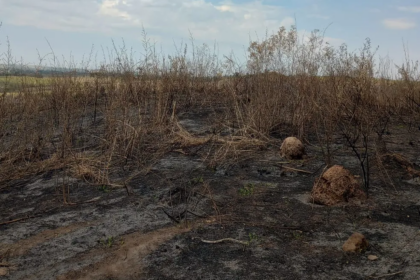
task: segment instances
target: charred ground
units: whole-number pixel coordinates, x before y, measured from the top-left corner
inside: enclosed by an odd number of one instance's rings
[[[416,279],[420,271],[420,232],[419,149],[420,129],[420,76],[413,62],[407,61],[393,77],[384,67],[375,67],[375,55],[368,40],[359,54],[348,53],[346,48],[334,49],[324,46],[322,38],[314,33],[310,44],[318,44],[319,48],[297,40],[296,28],[282,30],[264,41],[251,43],[246,70],[240,68],[231,56],[222,63],[201,49],[191,58],[182,53],[164,60],[151,49],[145,49],[147,60],[134,64],[123,49],[88,78],[68,73],[45,78],[5,77],[0,97],[0,276],[9,279],[334,279]],[[342,165],[353,173],[369,198],[362,201],[352,201],[333,206],[315,205],[310,200],[312,187],[325,168],[336,164]],[[296,136],[304,143],[307,156],[301,160],[288,160],[280,156],[280,144],[288,136]],[[354,231],[364,234],[370,245],[367,251],[353,254],[343,252],[341,246]],[[377,261],[368,260],[368,255],[376,255]]]

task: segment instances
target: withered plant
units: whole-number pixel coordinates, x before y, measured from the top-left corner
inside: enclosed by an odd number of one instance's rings
[[[121,186],[126,182],[116,175],[136,171],[145,172],[167,152],[190,145],[209,146],[200,155],[208,165],[218,165],[226,161],[236,161],[247,152],[263,149],[271,142],[278,143],[273,137],[279,131],[290,136],[296,136],[308,143],[316,141],[322,152],[326,165],[334,163],[335,141],[347,143],[359,161],[366,192],[369,188],[370,159],[374,153],[386,151],[384,137],[391,122],[409,124],[410,129],[418,128],[420,120],[420,76],[417,62],[406,61],[397,74],[391,72],[392,64],[388,58],[378,58],[368,39],[360,52],[354,53],[347,50],[347,46],[333,47],[325,41],[323,32],[315,30],[308,36],[300,37],[295,26],[287,30],[283,27],[263,40],[250,41],[246,65],[242,65],[233,53],[222,57],[217,54],[217,46],[196,45],[192,36],[189,44],[181,44],[173,55],[159,54],[143,29],[143,57],[135,59],[132,51],[123,42],[119,47],[114,42],[108,51],[102,50],[102,60],[98,62],[93,49],[87,60],[77,63],[69,59],[59,59],[51,48],[51,54],[40,58],[38,71],[29,75],[23,63],[17,63],[12,54],[10,44],[2,55],[0,83],[0,184],[53,169],[68,169],[76,176],[92,184]],[[178,116],[188,110],[211,110],[214,126],[211,136],[201,138],[185,131],[178,122]]]

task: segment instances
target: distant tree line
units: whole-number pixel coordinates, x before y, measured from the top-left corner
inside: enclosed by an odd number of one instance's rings
[[[36,77],[40,78],[45,77],[57,75],[64,75],[69,74],[77,76],[86,76],[90,74],[85,70],[78,70],[80,69],[73,70],[63,69],[47,68],[43,69],[29,68],[5,67],[0,65],[0,76],[23,76]]]

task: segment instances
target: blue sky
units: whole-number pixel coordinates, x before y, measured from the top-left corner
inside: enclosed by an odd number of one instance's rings
[[[197,0],[0,0],[0,21],[4,23],[0,30],[0,53],[4,53],[8,36],[14,56],[30,64],[38,62],[38,52],[42,57],[50,52],[47,40],[51,45],[56,55],[67,59],[72,55],[76,61],[81,62],[83,55],[88,56],[93,45],[100,62],[102,55],[101,48],[112,48],[112,38],[119,45],[123,37],[127,47],[132,48],[137,56],[142,54],[142,25],[151,41],[156,43],[158,50],[163,49],[165,54],[171,54],[175,52],[174,44],[178,45],[182,42],[189,42],[190,31],[197,44],[206,43],[212,46],[217,43],[219,54],[227,54],[233,50],[237,57],[244,57],[250,38],[263,38],[266,32],[273,33],[281,26],[288,27],[296,22],[298,30],[301,34],[306,34],[314,29],[322,30],[328,27],[325,34],[327,40],[336,47],[345,42],[351,51],[361,48],[366,37],[371,38],[372,46],[379,46],[379,55],[389,55],[397,64],[404,58],[403,41],[408,48],[412,60],[420,60],[420,0],[355,0],[351,1],[335,0],[306,0],[284,1],[280,0],[252,1],[239,0],[231,1]]]

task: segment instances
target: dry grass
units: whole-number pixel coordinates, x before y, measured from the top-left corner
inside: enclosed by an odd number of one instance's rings
[[[187,54],[186,50],[169,57],[156,55],[154,47],[145,39],[144,60],[134,62],[124,47],[118,48],[114,45],[114,54],[101,63],[102,67],[89,77],[81,77],[72,72],[44,78],[0,77],[0,88],[7,89],[0,93],[0,182],[4,183],[12,179],[32,175],[51,168],[70,168],[76,176],[95,184],[112,184],[112,168],[133,165],[140,169],[145,168],[168,151],[176,143],[183,147],[210,145],[205,158],[211,164],[234,159],[245,151],[263,147],[272,140],[271,134],[285,127],[302,140],[313,134],[317,135],[328,165],[331,158],[330,144],[337,135],[345,139],[360,160],[362,169],[368,174],[367,160],[360,156],[370,147],[374,137],[383,135],[390,121],[419,125],[420,121],[420,72],[415,62],[408,61],[399,68],[398,76],[392,74],[389,62],[377,57],[367,41],[360,53],[351,53],[345,46],[334,48],[326,44],[320,32],[313,32],[308,41],[299,40],[295,27],[288,30],[281,28],[276,34],[259,42],[250,42],[247,65],[244,70],[230,58],[221,62],[209,47],[192,47],[193,56]],[[178,114],[201,106],[212,107],[223,122],[222,126],[234,128],[236,132],[229,136],[195,136],[183,129],[177,121]],[[13,94],[5,94],[13,89]],[[71,71],[75,65],[69,65]]]

